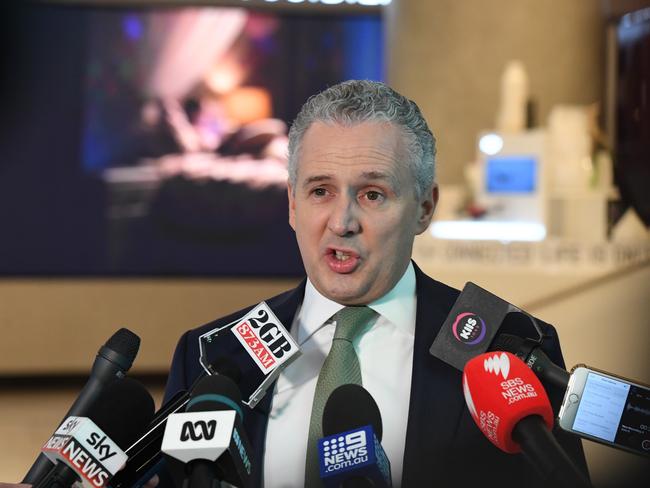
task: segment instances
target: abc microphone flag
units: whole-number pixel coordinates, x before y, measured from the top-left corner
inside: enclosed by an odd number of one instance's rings
[[[236,384],[225,375],[206,376],[197,382],[193,390],[185,412],[171,414],[167,419],[161,448],[161,452],[172,458],[172,465],[179,461],[186,465],[184,471],[187,475],[182,485],[188,488],[208,486],[217,481],[223,481],[239,487],[249,487],[252,470],[251,448],[243,427],[243,413],[241,395]]]

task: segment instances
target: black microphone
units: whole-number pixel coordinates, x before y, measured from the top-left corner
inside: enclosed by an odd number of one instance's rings
[[[170,415],[177,413],[184,412],[191,396],[190,392],[184,390],[178,392],[163,405],[156,413],[145,433],[125,450],[128,457],[126,466],[110,482],[112,488],[130,488],[142,486],[153,476],[159,472],[163,464],[163,458],[161,450],[167,420]],[[220,357],[209,366],[214,375],[224,375],[238,385],[242,376],[241,371],[235,362],[230,357]],[[199,382],[206,377],[207,373],[201,373],[189,390],[193,392]]]
[[[346,488],[391,487],[390,463],[380,443],[383,433],[381,416],[378,406],[368,391],[356,384],[346,384],[338,387],[330,395],[324,408],[322,425],[324,437],[318,441],[319,459],[322,482],[327,487]]]
[[[90,377],[64,418],[72,416],[84,416],[105,388],[115,380],[122,379],[130,368],[138,352],[140,344],[140,339],[137,335],[125,328],[121,328],[109,338],[107,342],[99,349],[91,370]],[[36,484],[54,465],[41,453],[23,479],[22,483],[31,484]]]
[[[511,334],[501,333],[494,340],[490,346],[489,351],[504,351],[511,352],[524,361],[543,382],[559,387],[563,390],[567,389],[570,376],[569,372],[552,362],[548,355],[543,351],[538,342],[529,339],[525,339]]]
[[[109,384],[90,407],[86,416],[69,416],[42,448],[42,452],[53,463],[52,467],[33,488],[68,488],[78,481],[86,488],[101,488],[107,486],[109,479],[123,467],[127,457],[123,449],[136,439],[153,417],[154,405],[152,397],[140,383],[130,378]]]
[[[252,468],[251,447],[242,425],[244,413],[241,392],[235,383],[225,375],[215,375],[202,378],[193,389],[185,413],[172,414],[167,419],[161,451],[169,457],[173,468],[174,460],[184,462],[186,475],[182,485],[186,488],[217,488],[222,480],[238,487],[249,487]]]

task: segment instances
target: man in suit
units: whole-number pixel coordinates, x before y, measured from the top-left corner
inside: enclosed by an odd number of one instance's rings
[[[249,411],[244,423],[255,451],[254,485],[269,488],[316,486],[309,451],[313,451],[314,425],[320,421],[317,405],[322,402],[325,375],[332,375],[329,355],[347,326],[341,310],[369,311],[363,326],[346,338],[359,381],[376,400],[382,415],[384,435],[382,444],[391,463],[393,486],[415,487],[498,483],[502,486],[540,480],[520,456],[506,455],[491,445],[474,425],[464,404],[460,372],[427,352],[456,299],[459,292],[424,275],[410,259],[414,238],[428,228],[438,199],[438,188],[435,182],[435,140],[416,104],[383,84],[369,81],[350,81],[336,85],[306,101],[289,134],[289,221],[296,234],[307,277],[297,288],[266,301],[299,344],[303,354],[285,369],[272,390],[254,410]],[[200,373],[198,338],[202,334],[240,318],[248,308],[186,333],[180,340],[175,353],[165,396],[188,388]],[[555,329],[545,324],[547,354],[558,364],[563,364]],[[561,438],[562,444],[586,471],[579,441]],[[550,392],[556,403],[562,392]]]

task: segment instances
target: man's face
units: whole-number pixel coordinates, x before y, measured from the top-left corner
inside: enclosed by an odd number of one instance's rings
[[[345,305],[366,304],[379,298],[389,291],[402,276],[408,265],[415,235],[422,233],[429,225],[437,199],[437,188],[417,200],[414,177],[407,161],[402,132],[391,123],[364,122],[349,128],[317,122],[308,129],[303,138],[299,156],[296,187],[289,187],[289,223],[295,231],[303,262],[308,276],[318,291],[326,297]]]

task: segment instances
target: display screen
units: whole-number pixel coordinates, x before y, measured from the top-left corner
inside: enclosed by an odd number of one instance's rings
[[[594,373],[589,371],[572,429],[600,439],[638,451],[650,453],[650,390],[618,380],[614,378]]]
[[[295,236],[288,222],[287,177],[287,130],[308,97],[346,79],[383,79],[383,22],[379,12],[291,10],[212,7],[171,7],[150,2],[145,6],[64,5],[47,2],[6,2],[18,5],[1,17],[0,88],[5,125],[0,132],[0,276],[302,276],[304,272]]]
[[[537,176],[537,159],[532,156],[500,156],[487,159],[486,170],[486,185],[488,193],[531,193],[536,190]]]

